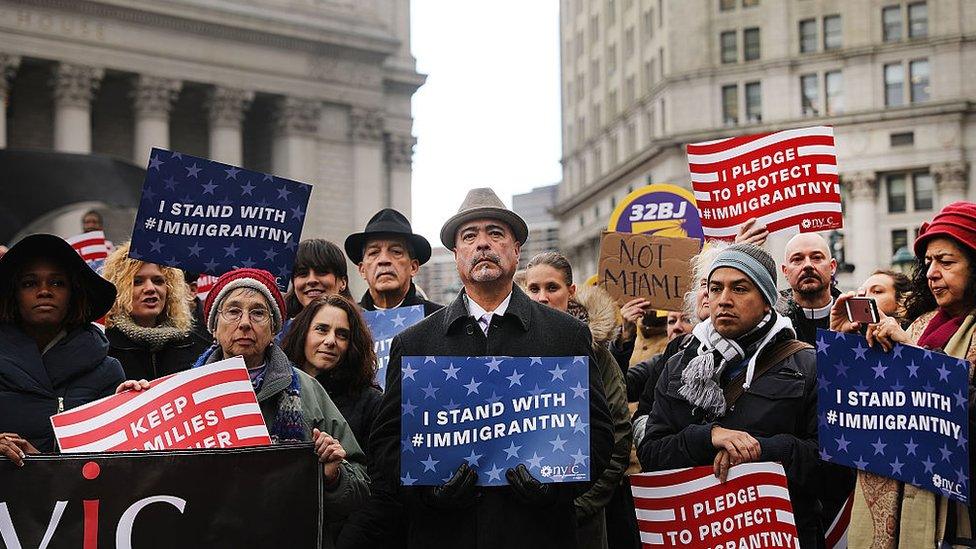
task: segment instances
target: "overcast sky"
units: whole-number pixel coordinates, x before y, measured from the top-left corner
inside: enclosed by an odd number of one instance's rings
[[[557,0],[412,0],[412,50],[419,72],[427,75],[427,81],[413,97],[414,134],[418,140],[413,161],[412,222],[414,229],[438,247],[440,226],[458,208],[469,188],[491,187],[509,207],[512,195],[560,181],[560,139],[559,20]]]

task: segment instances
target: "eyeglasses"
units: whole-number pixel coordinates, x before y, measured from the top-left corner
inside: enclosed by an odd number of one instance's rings
[[[265,324],[270,320],[271,314],[268,309],[260,308],[247,310],[248,319],[255,324]],[[228,323],[235,323],[241,320],[245,311],[238,307],[232,307],[218,311],[221,317]]]

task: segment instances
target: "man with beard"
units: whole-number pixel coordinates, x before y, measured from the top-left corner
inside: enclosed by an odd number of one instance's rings
[[[835,299],[840,293],[832,284],[837,265],[836,260],[832,258],[827,242],[817,233],[803,233],[795,236],[788,241],[785,249],[784,260],[781,269],[791,288],[783,292],[777,302],[775,309],[792,321],[798,339],[815,346],[817,328],[829,329],[829,315]]]
[[[392,343],[384,397],[369,441],[373,456],[369,468],[372,496],[367,508],[353,516],[343,530],[338,548],[373,548],[398,534],[389,527],[396,514],[404,514],[408,525],[404,544],[411,548],[468,548],[531,547],[535,549],[574,547],[576,543],[574,499],[588,489],[587,483],[543,483],[525,465],[512,463],[504,474],[509,485],[498,487],[478,487],[477,462],[443,463],[453,472],[441,486],[403,486],[400,470],[402,397],[402,356],[589,356],[590,478],[599,478],[609,460],[612,443],[612,425],[587,326],[571,316],[531,300],[513,281],[521,248],[528,235],[526,222],[505,206],[490,188],[470,190],[459,211],[442,226],[441,242],[454,251],[463,290],[452,303],[399,334]]]

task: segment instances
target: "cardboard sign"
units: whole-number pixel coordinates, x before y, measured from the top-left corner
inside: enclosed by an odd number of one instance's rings
[[[637,233],[668,237],[681,237],[694,238],[704,242],[704,235],[695,198],[691,191],[671,184],[653,184],[638,189],[630,193],[619,203],[610,216],[607,230],[611,232]]]
[[[841,202],[833,127],[819,126],[770,133],[736,137],[686,145],[695,198],[700,212],[705,236],[710,238],[733,239],[740,225],[754,217],[766,225],[770,233],[799,227],[799,232],[813,232],[842,228]]]
[[[784,468],[778,463],[761,462],[731,467],[726,483],[722,483],[713,475],[713,466],[707,466],[630,475],[630,479],[641,540],[644,547],[693,548],[760,547],[783,548],[800,548]]]
[[[156,549],[184,547],[271,549],[321,547],[322,526],[322,470],[310,443],[234,449],[96,454],[28,455],[24,467],[17,467],[9,459],[0,460],[0,546],[8,549],[31,548],[79,548]]]
[[[507,485],[504,470],[524,463],[536,479],[543,483],[585,481],[590,479],[589,412],[589,357],[402,357],[401,481],[403,485],[442,485],[464,461],[478,471],[478,484],[484,486]]]
[[[390,346],[393,338],[405,329],[423,320],[424,316],[424,305],[415,305],[386,310],[364,311],[363,316],[369,328],[373,338],[378,367],[376,379],[382,389],[385,389],[387,367],[389,360]]]
[[[219,275],[236,268],[262,268],[272,273],[283,291],[287,288],[305,218],[311,190],[310,185],[185,154],[153,148],[133,231],[129,256],[140,260],[179,268],[186,271]]]
[[[869,347],[865,338],[857,334],[847,334],[817,329],[817,348],[819,439],[822,459],[902,481],[964,503],[969,501],[969,448],[968,443],[969,365],[967,361],[917,347],[897,345],[888,353]]]
[[[602,236],[599,264],[599,284],[621,305],[635,298],[645,298],[650,302],[651,308],[670,311],[683,311],[685,293],[690,289],[691,277],[690,260],[700,251],[700,241],[687,238],[671,238],[649,235],[606,232]]]
[[[235,357],[154,380],[148,390],[130,391],[107,397],[53,416],[51,420],[59,447],[63,453],[239,447],[272,444],[253,389],[247,369],[241,357]]]

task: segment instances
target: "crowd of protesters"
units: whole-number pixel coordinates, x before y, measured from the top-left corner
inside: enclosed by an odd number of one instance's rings
[[[454,254],[463,288],[451,304],[429,302],[412,280],[431,256],[431,246],[399,211],[383,209],[340,246],[319,238],[300,242],[287,294],[282,295],[271,273],[255,268],[235,269],[219,277],[203,303],[194,294],[195,274],[130,258],[128,242],[113,248],[100,277],[63,239],[50,235],[28,235],[0,255],[0,452],[19,467],[29,464],[28,454],[58,452],[49,416],[124,390],[145,390],[153,379],[234,356],[243,357],[272,441],[310,441],[322,468],[326,547],[552,547],[635,548],[641,545],[628,479],[630,473],[706,465],[724,482],[731,467],[747,462],[774,461],[784,466],[802,547],[825,547],[825,531],[850,498],[849,548],[973,547],[974,508],[899,481],[821,461],[818,447],[816,329],[863,334],[871,345],[889,353],[897,343],[915,345],[967,360],[969,367],[969,440],[973,440],[976,343],[976,204],[960,201],[947,206],[921,228],[914,245],[916,260],[912,276],[889,270],[871,272],[856,291],[842,293],[836,283],[837,262],[823,237],[812,233],[795,235],[782,250],[763,250],[769,231],[754,219],[740,227],[734,243],[707,242],[693,261],[684,311],[654,311],[647,300],[636,299],[618,306],[602,288],[575,284],[571,262],[557,251],[533,256],[524,271],[516,272],[528,226],[489,189],[474,189],[441,229],[440,240]],[[440,487],[400,485],[401,357],[430,356],[589,356],[591,483],[545,484],[522,464],[505,471],[506,487],[478,487],[479,468],[463,460]],[[400,333],[392,343],[384,393],[377,378],[378,358],[363,312],[421,305],[426,319]],[[872,324],[850,322],[845,304],[859,295],[874,298],[880,318]],[[369,287],[357,303],[349,293],[348,257]],[[84,230],[100,230],[102,221],[96,211],[84,215]],[[788,287],[778,292],[779,274]]]

